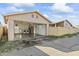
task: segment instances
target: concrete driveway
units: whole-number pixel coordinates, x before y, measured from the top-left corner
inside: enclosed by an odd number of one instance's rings
[[[25,49],[13,51],[8,53],[3,53],[2,56],[47,56],[49,55],[45,53],[39,49],[34,46],[33,47],[23,48]]]
[[[60,56],[65,55],[79,55],[79,36],[75,36],[73,37],[67,38],[63,38],[59,39],[61,38],[55,40],[47,41],[43,40],[41,44],[40,45],[32,46],[33,47],[24,48],[23,50],[15,51],[11,53],[7,53],[2,55],[16,56],[45,56],[52,55],[50,56],[57,55],[62,55]]]
[[[79,50],[79,36],[75,36],[73,37],[67,38],[63,38],[59,39],[61,38],[55,40],[49,41],[43,41],[42,46],[47,47],[51,47],[56,49],[67,53],[68,52],[76,51]]]

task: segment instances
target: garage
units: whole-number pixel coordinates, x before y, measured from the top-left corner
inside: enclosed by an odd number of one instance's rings
[[[28,34],[32,34],[30,35],[35,34],[42,35],[46,35],[46,24],[39,24],[26,22],[20,21],[16,21],[14,22],[15,24],[15,34],[21,34],[19,33],[26,34],[24,33]]]

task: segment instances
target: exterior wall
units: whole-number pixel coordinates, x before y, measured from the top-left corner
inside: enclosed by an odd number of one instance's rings
[[[46,27],[46,36],[48,36],[49,28],[49,24],[47,24]]]
[[[8,39],[9,41],[13,41],[14,39],[14,20],[9,20],[8,23]]]
[[[64,22],[58,22],[60,23],[50,24],[50,26],[55,27],[64,27]]]
[[[71,28],[67,29],[68,28],[58,27],[49,27],[48,35],[52,35],[61,36],[62,35],[75,33],[79,31],[79,30]]]
[[[58,22],[60,23],[56,23],[56,27],[64,27],[64,22]]]
[[[36,13],[29,13],[27,14],[22,14],[18,15],[8,16],[8,20],[12,20],[23,21],[31,22],[36,23],[41,23],[45,24],[50,23],[42,17]],[[37,16],[39,17],[36,17]]]

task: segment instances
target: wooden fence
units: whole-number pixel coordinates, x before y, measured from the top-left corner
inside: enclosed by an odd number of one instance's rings
[[[0,27],[0,41],[3,35],[3,27]]]

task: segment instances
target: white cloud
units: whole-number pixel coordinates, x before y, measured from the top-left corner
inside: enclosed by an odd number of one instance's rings
[[[8,8],[7,6],[5,10],[14,11],[25,11],[23,9],[19,9],[14,6],[8,6]]]
[[[60,15],[52,15],[52,17],[58,18],[62,18],[62,16]]]
[[[16,4],[12,4],[17,7],[26,6],[35,6],[35,4],[33,3],[14,3]]]
[[[2,15],[0,15],[0,22],[3,26],[4,23],[4,19]]]
[[[59,15],[55,14],[57,15],[51,15],[51,18],[50,19],[55,22],[60,21],[67,19],[66,17]]]
[[[74,15],[70,15],[70,16],[67,17],[73,18],[78,17]]]
[[[55,4],[51,6],[51,9],[57,12],[74,12],[74,9],[69,6],[66,5],[66,3],[55,3]]]
[[[69,16],[68,17],[68,18],[75,19],[79,19],[79,16],[77,15],[71,15]]]
[[[21,9],[19,9],[14,6],[7,6],[9,7],[1,8],[0,9],[0,13],[5,14],[5,13],[16,12],[20,12],[25,10],[20,8]],[[3,13],[3,11],[4,11],[4,12]]]
[[[4,12],[1,13],[7,13],[7,12],[20,12],[26,10],[24,8],[21,8],[21,7],[25,7],[25,6],[34,6],[35,4],[34,3],[13,3],[13,4],[10,4],[7,7],[4,8],[0,8],[0,10],[3,10]],[[18,7],[20,7],[19,9]],[[1,11],[0,12],[1,12]]]
[[[47,19],[48,17],[48,15],[44,14],[43,17],[44,15]]]
[[[40,10],[38,9],[34,11],[40,12]]]

